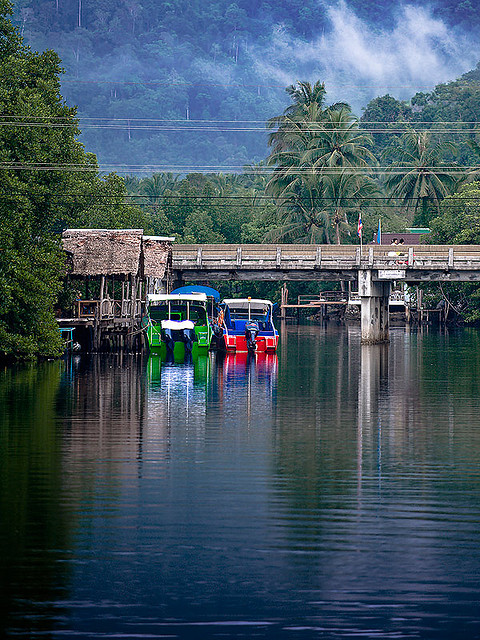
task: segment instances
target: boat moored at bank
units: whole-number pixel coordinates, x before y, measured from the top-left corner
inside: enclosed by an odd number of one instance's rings
[[[146,328],[147,339],[150,352],[161,356],[163,360],[181,361],[186,358],[208,353],[211,341],[212,331],[207,312],[207,296],[203,293],[193,293],[189,294],[148,294],[147,299],[147,312],[143,323]]]
[[[224,299],[221,304],[221,315],[219,323],[223,330],[224,341],[226,350],[232,352],[246,352],[250,351],[265,352],[275,352],[278,345],[278,333],[273,322],[273,303],[268,300],[249,298],[240,298],[238,299]]]

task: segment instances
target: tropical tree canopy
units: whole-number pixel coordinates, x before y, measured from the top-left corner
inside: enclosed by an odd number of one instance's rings
[[[140,220],[142,212],[125,205],[126,190],[122,178],[112,175],[100,180],[95,155],[87,153],[77,139],[79,133],[75,109],[68,107],[60,94],[60,60],[54,52],[35,53],[25,46],[10,22],[12,7],[6,0],[0,0],[0,111],[4,117],[0,134],[0,354],[21,358],[56,355],[60,352],[61,342],[54,312],[64,273],[63,260],[59,231],[67,225],[84,226],[121,226],[125,221]]]
[[[458,171],[453,163],[447,164],[444,159],[446,154],[456,154],[456,146],[448,141],[439,142],[434,140],[430,132],[411,129],[401,137],[400,146],[386,151],[383,158],[387,160],[392,156],[394,160],[387,170],[384,183],[392,198],[399,198],[407,210],[413,209],[415,216],[414,224],[427,225],[429,221],[428,207],[432,204],[439,214],[441,200],[453,191],[459,179]]]
[[[365,202],[367,192],[371,195],[375,189],[364,170],[376,160],[368,147],[373,143],[370,134],[359,131],[358,120],[352,115],[348,105],[338,104],[324,109],[325,90],[323,84],[317,83],[312,89],[308,83],[299,83],[298,89],[289,86],[288,93],[294,98],[294,104],[287,108],[282,116],[269,121],[269,126],[278,126],[277,131],[271,134],[269,140],[272,150],[268,160],[269,165],[276,167],[265,190],[275,198],[279,211],[279,226],[268,234],[271,238],[309,242],[333,242],[333,228],[336,242],[340,244],[342,237],[350,235],[348,213],[357,212]]]

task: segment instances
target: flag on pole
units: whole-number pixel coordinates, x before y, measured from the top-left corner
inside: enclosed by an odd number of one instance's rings
[[[357,231],[357,235],[361,238],[362,238],[362,234],[363,224],[361,216],[361,212],[359,212],[358,221]]]
[[[377,234],[376,240],[377,244],[381,244],[381,221],[379,218]]]

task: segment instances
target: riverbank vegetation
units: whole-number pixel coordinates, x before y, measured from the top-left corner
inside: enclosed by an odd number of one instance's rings
[[[54,52],[34,53],[25,45],[10,21],[12,9],[8,2],[0,0],[0,112],[1,116],[0,139],[0,354],[21,359],[57,355],[62,347],[54,314],[54,310],[63,282],[64,262],[59,233],[65,226],[94,226],[107,224],[117,226],[143,225],[146,217],[141,210],[133,208],[125,202],[126,191],[123,179],[113,175],[100,178],[95,156],[86,152],[78,140],[79,132],[75,109],[65,103],[60,93],[60,60]]]

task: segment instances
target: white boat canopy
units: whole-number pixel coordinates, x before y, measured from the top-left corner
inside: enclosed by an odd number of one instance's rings
[[[207,297],[205,293],[197,292],[199,293],[183,294],[147,294],[147,302],[151,304],[166,302],[196,302],[207,303]]]
[[[258,299],[251,299],[248,298],[244,299],[224,299],[222,302],[232,309],[244,309],[259,310],[266,311],[268,308],[273,306],[272,302],[268,300]]]
[[[194,329],[194,322],[187,320],[182,321],[166,320],[162,320],[161,325],[162,329],[180,330],[187,329]]]

